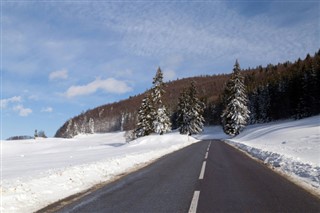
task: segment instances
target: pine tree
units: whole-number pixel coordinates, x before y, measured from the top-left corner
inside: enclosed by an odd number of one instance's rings
[[[236,62],[231,77],[227,84],[225,92],[225,96],[226,106],[221,116],[223,128],[225,133],[232,136],[238,135],[243,129],[247,123],[249,116],[250,111],[248,109],[247,104],[248,100],[247,99],[247,95],[245,90],[244,79],[240,71],[240,66],[237,60]]]
[[[178,110],[178,123],[180,127],[180,130],[179,128],[181,134],[186,134],[190,135],[199,133],[203,130],[204,122],[203,114],[204,110],[204,105],[197,97],[197,93],[196,88],[194,84],[194,82],[193,81],[188,89],[188,90],[182,92],[180,98],[179,97]]]
[[[167,111],[165,106],[162,102],[162,97],[164,93],[164,89],[163,76],[162,72],[159,67],[153,80],[153,87],[151,88],[150,95],[144,98],[142,102],[141,106],[138,112],[138,120],[137,127],[134,134],[138,137],[141,137],[152,133],[156,133],[161,135],[171,130],[171,125],[170,118]]]
[[[165,133],[170,131],[171,129],[171,122],[169,117],[165,106],[161,106],[163,107],[158,108],[156,112],[155,121],[154,119],[153,124],[154,132],[161,135]]]
[[[154,133],[153,126],[153,118],[154,110],[152,105],[151,100],[149,96],[146,96],[143,100],[138,112],[138,120],[137,127],[135,131],[136,138],[137,137],[142,137],[151,134],[153,131]]]
[[[151,90],[151,100],[153,105],[154,111],[152,115],[153,125],[153,129],[155,133],[163,135],[161,134],[171,131],[171,123],[166,108],[162,102],[162,97],[165,91],[164,92],[163,86],[164,88],[163,78],[163,74],[160,68],[161,67],[159,67],[153,80],[153,87]]]
[[[164,88],[163,78],[163,74],[160,68],[161,67],[159,67],[154,78],[153,79],[153,88],[151,89],[151,93],[152,101],[154,105],[155,108],[159,108],[162,107],[163,103],[162,102],[162,97],[165,91],[164,92],[163,86]]]
[[[179,127],[179,130],[181,134],[188,134],[188,126],[190,123],[190,119],[188,111],[189,111],[188,109],[190,108],[189,103],[189,98],[188,94],[186,90],[185,90],[180,94],[179,101],[177,108],[177,123]]]

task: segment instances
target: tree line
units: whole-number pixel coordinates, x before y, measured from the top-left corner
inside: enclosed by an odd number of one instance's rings
[[[290,66],[290,72],[285,75],[272,77],[269,81],[255,87],[249,94],[249,108],[251,112],[250,123],[259,123],[282,119],[291,118],[299,119],[319,114],[320,112],[320,50],[313,58],[308,54],[304,62],[300,59],[294,64]],[[279,68],[275,66],[269,66],[275,73]]]
[[[196,134],[202,131],[205,123],[205,118],[215,117],[222,126],[225,133],[232,136],[236,136],[244,129],[247,124],[261,123],[276,120],[290,118],[300,119],[305,117],[320,114],[320,50],[312,57],[308,54],[304,62],[300,59],[293,64],[287,62],[278,66],[268,65],[264,70],[259,66],[259,72],[250,70],[242,71],[238,60],[235,63],[233,71],[225,85],[224,91],[220,95],[219,102],[213,106],[200,100],[198,96],[194,81],[180,93],[177,106],[171,114],[171,123],[168,118],[168,114],[166,110],[162,119],[160,113],[154,113],[153,101],[160,98],[164,92],[163,88],[161,68],[159,68],[155,78],[160,82],[153,87],[149,96],[144,99],[138,113],[138,120],[136,132],[137,137],[148,135],[151,133],[157,133],[155,125],[164,122],[165,132],[169,131],[171,126],[175,129],[179,129],[180,133],[189,135]],[[157,89],[161,95],[155,98]],[[265,72],[259,80],[259,74]]]
[[[197,134],[203,131],[204,124],[205,120],[203,116],[205,105],[198,97],[194,81],[192,81],[189,87],[183,89],[183,90],[180,94],[179,101],[175,112],[170,120],[166,107],[162,101],[162,97],[165,91],[164,90],[163,75],[161,70],[159,67],[153,80],[153,86],[142,101],[141,105],[138,112],[137,127],[134,131],[133,138],[146,136],[152,133],[162,134],[171,131],[172,121],[176,124],[174,128],[178,128],[180,133],[190,135]],[[238,61],[236,61],[231,77],[226,86],[224,97],[224,102],[225,106],[221,116],[223,128],[226,134],[234,136],[239,134],[243,129],[247,123],[250,112],[247,107],[248,101],[244,82],[244,78],[241,73]]]
[[[248,124],[267,122],[280,119],[294,118],[298,119],[309,116],[315,115],[320,113],[320,93],[319,89],[320,81],[320,50],[312,56],[307,55],[305,59],[299,59],[294,62],[289,62],[279,63],[275,65],[270,64],[265,67],[259,66],[255,68],[241,69],[240,73],[245,87],[247,102],[247,109],[250,111],[248,120],[246,120]],[[190,119],[190,112],[186,114],[187,108],[187,102],[183,102],[188,94],[192,83],[195,88],[196,95],[202,110],[201,114],[204,119],[204,125],[220,125],[224,123],[221,117],[226,107],[227,95],[228,91],[226,89],[233,74],[222,74],[220,75],[191,77],[160,84],[164,91],[160,92],[161,96],[161,101],[164,107],[160,109],[159,105],[149,109],[154,114],[166,114],[170,121],[171,129],[175,129],[179,128],[183,125],[182,120],[186,121]],[[99,133],[122,130],[125,131],[138,128],[139,113],[143,101],[146,106],[153,102],[151,95],[153,93],[150,89],[144,93],[133,96],[128,99],[94,108],[80,114],[66,121],[64,125],[57,131],[55,137],[72,137],[77,134],[95,132]],[[150,134],[155,131],[152,128],[146,131]],[[189,116],[181,115],[181,111]],[[154,125],[149,123],[150,127]]]

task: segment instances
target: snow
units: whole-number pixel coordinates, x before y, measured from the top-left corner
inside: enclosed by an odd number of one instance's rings
[[[79,135],[72,139],[62,139],[54,138],[30,140],[10,141],[1,141],[2,151],[2,170],[1,197],[2,201],[1,212],[33,212],[63,198],[83,191],[103,182],[111,181],[123,174],[143,166],[164,155],[182,148],[198,141],[198,140],[175,132],[160,136],[154,135],[143,137],[129,143],[125,142],[124,131],[115,133],[86,135]]]
[[[103,134],[79,135],[72,139],[40,138],[35,140],[1,141],[2,155],[1,212],[33,212],[56,201],[74,194],[85,191],[95,185],[113,180],[125,173],[138,169],[164,155],[182,148],[203,139],[221,139],[269,165],[277,171],[285,174],[302,184],[308,185],[320,195],[320,115],[309,118],[298,120],[288,120],[248,126],[243,132],[233,138],[224,134],[221,126],[205,127],[201,134],[190,137],[174,132],[163,135],[152,135],[139,138],[129,143],[125,142],[124,132]]]
[[[320,116],[311,117],[299,120],[289,120],[266,123],[267,124],[258,124],[249,126],[237,136],[233,138],[228,137],[222,132],[222,128],[217,126],[208,128],[208,126],[200,137],[196,137],[199,139],[211,139],[216,138],[223,139],[228,143],[244,151],[253,157],[260,160],[282,174],[288,177],[295,182],[302,186],[311,190],[320,196]]]

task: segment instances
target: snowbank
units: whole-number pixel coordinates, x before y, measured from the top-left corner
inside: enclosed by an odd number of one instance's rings
[[[306,186],[310,189],[310,188],[318,194],[320,194],[320,115],[300,120],[288,120],[248,126],[241,134],[233,138],[230,138],[224,134],[221,127],[211,127],[206,129],[199,139],[212,139],[216,138],[223,139],[228,143],[246,152],[253,157],[258,159],[271,166],[276,170],[289,176],[301,185]]]
[[[14,141],[1,141],[3,155],[2,160],[3,164],[1,190],[2,205],[1,212],[33,212],[54,202],[66,197],[83,191],[97,184],[111,180],[128,171],[150,162],[164,155],[182,148],[198,141],[193,138],[181,135],[177,133],[172,133],[161,136],[151,136],[140,138],[128,144],[125,141],[124,132],[117,133],[86,135],[78,136],[73,139],[45,139]]]
[[[240,135],[231,140],[227,140],[229,143],[245,151],[254,157],[259,159],[272,166],[277,170],[303,183],[313,187],[314,191],[320,192],[320,116],[313,117],[300,120],[292,121],[276,122],[263,125],[257,125],[251,126]]]

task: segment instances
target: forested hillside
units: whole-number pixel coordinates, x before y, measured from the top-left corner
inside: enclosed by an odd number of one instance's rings
[[[304,60],[299,59],[294,62],[290,62],[280,63],[276,65],[261,66],[241,71],[244,76],[249,99],[250,123],[254,123],[267,122],[273,120],[289,118],[293,117],[298,119],[320,113],[320,50],[313,56],[307,55]],[[63,125],[56,133],[55,137],[64,137],[69,138],[81,133],[98,133],[134,129],[137,117],[137,112],[145,95],[145,93],[118,102],[97,107],[68,120]],[[206,125],[213,124],[219,124],[224,99],[223,96],[225,85],[230,76],[225,74],[224,75],[202,76],[182,79],[166,83],[165,88],[166,92],[163,97],[163,101],[171,115],[172,127],[176,127],[176,117],[177,105],[180,94],[184,88],[188,87],[194,80],[200,99],[205,103],[206,107],[204,114]]]

